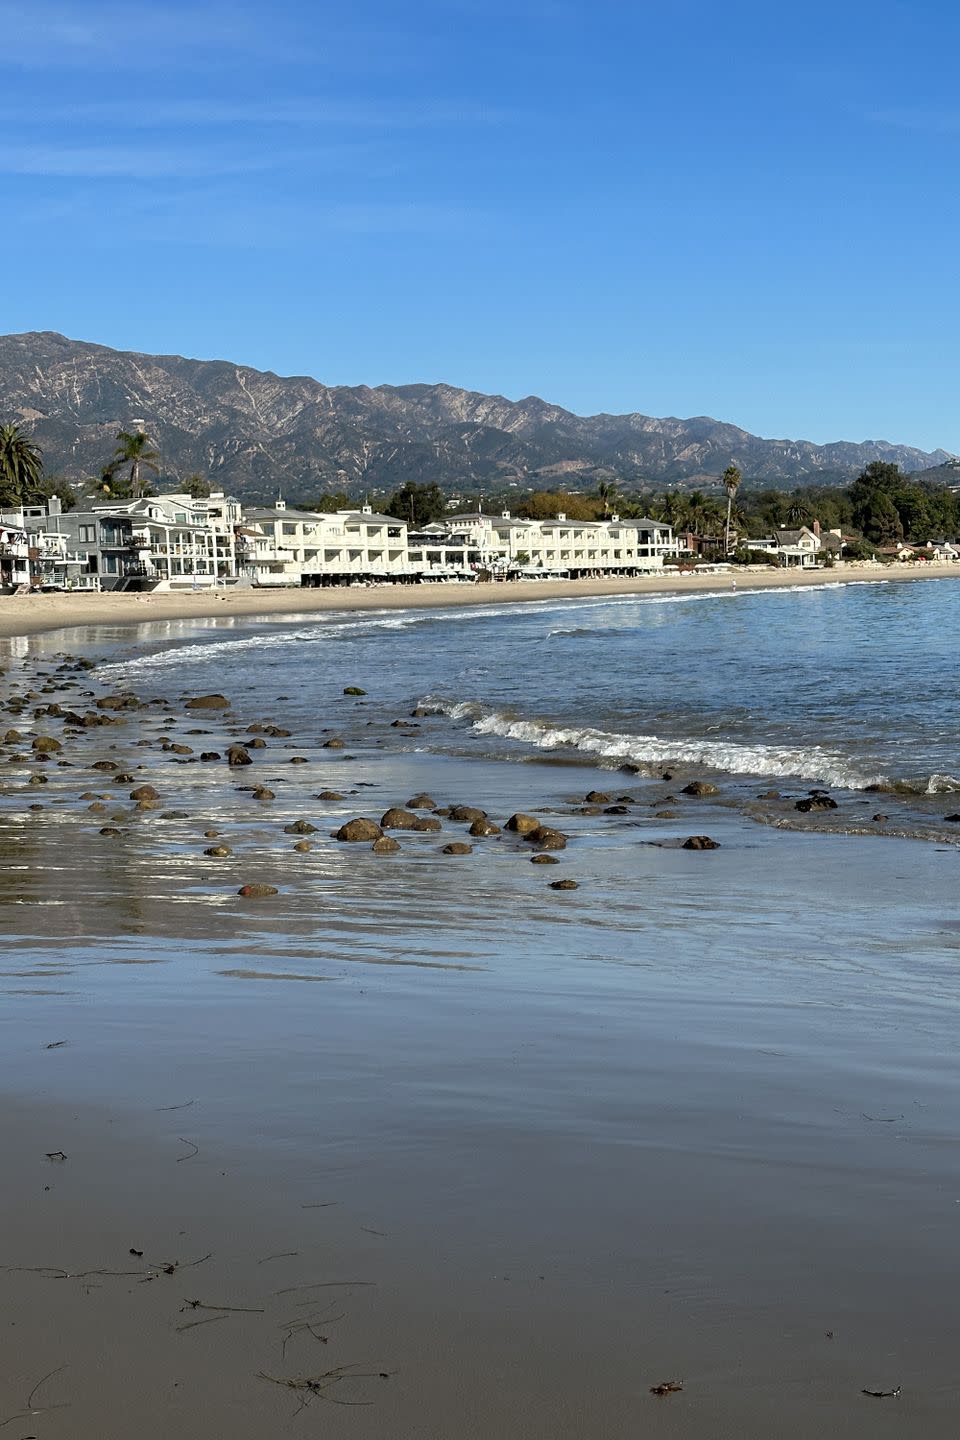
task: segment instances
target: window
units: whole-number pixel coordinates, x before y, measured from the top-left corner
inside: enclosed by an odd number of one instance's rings
[[[79,525],[79,541],[82,543],[91,543],[95,542],[96,536],[96,527],[93,525]]]

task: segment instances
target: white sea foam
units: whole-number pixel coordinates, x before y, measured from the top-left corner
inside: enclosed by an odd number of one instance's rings
[[[924,793],[930,795],[960,792],[960,778],[944,773],[934,773],[928,779]]]
[[[609,732],[590,727],[563,726],[536,719],[524,719],[472,702],[448,703],[427,698],[421,703],[455,720],[469,721],[475,733],[515,740],[545,751],[568,749],[600,759],[647,765],[683,763],[730,773],[801,779],[846,789],[864,789],[872,785],[885,786],[889,783],[885,776],[861,772],[844,757],[815,746],[801,749],[774,745],[745,745],[730,741],[701,738],[665,739],[652,735]]]

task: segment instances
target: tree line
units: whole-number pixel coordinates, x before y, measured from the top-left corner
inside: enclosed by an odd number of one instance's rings
[[[811,526],[816,519],[825,530],[838,529],[868,547],[960,537],[960,495],[946,485],[907,475],[896,465],[875,460],[848,486],[803,486],[792,490],[744,488],[739,469],[731,463],[710,489],[686,491],[639,489],[623,492],[612,482],[602,481],[592,491],[538,490],[523,494],[513,488],[484,497],[484,509],[494,515],[506,508],[519,517],[544,521],[564,514],[572,521],[647,517],[670,524],[676,530],[713,538],[729,552],[733,536],[758,538],[776,529]],[[0,505],[10,507],[37,503],[56,495],[66,510],[78,503],[76,489],[44,474],[42,451],[20,424],[0,425]],[[119,430],[113,452],[97,477],[84,487],[88,497],[124,501],[156,494],[151,477],[159,477],[160,454],[143,430]],[[449,514],[447,497],[438,485],[408,481],[376,507],[416,530]],[[340,490],[301,501],[302,508],[327,512],[361,508],[364,500]],[[211,485],[200,475],[192,475],[180,488],[196,498],[208,497]]]

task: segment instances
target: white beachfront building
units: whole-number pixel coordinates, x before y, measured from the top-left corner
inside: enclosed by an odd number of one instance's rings
[[[327,513],[290,510],[280,498],[272,508],[255,508],[245,512],[242,529],[240,554],[243,567],[255,584],[264,586],[344,584],[353,581],[400,581],[413,578],[409,566],[406,523],[393,517],[376,514],[371,507]]]
[[[460,514],[427,527],[411,540],[411,563],[426,573],[448,569],[486,570],[497,575],[518,574],[535,577],[568,576],[575,578],[608,574],[637,574],[661,569],[666,557],[677,554],[677,545],[670,525],[649,519],[572,521],[562,512],[554,519],[532,520],[515,517],[506,510],[499,515]]]

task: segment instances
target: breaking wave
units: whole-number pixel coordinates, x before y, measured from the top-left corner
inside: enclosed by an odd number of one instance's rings
[[[861,790],[870,787],[889,788],[890,782],[884,775],[859,771],[844,757],[815,746],[802,749],[771,745],[746,745],[728,741],[702,739],[663,739],[655,735],[630,734],[605,731],[587,726],[562,726],[541,720],[520,718],[475,702],[450,703],[427,697],[421,704],[455,721],[468,721],[475,733],[513,740],[547,751],[567,749],[606,760],[654,766],[682,763],[734,774],[802,779],[840,788]]]

